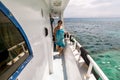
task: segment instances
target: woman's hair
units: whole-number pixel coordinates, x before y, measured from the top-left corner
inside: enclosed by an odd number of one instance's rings
[[[60,20],[57,22],[62,24],[62,20]]]

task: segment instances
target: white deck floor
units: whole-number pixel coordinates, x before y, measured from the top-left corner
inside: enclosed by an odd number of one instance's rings
[[[47,80],[65,80],[64,77],[64,73],[63,64],[64,66],[62,58],[64,56],[60,56],[62,57],[58,56],[59,53],[57,52],[52,53],[54,54],[53,65],[53,74],[51,74],[49,75],[49,79]]]
[[[53,59],[54,57],[53,62],[53,74],[50,74],[48,78],[48,80],[67,80],[66,74],[66,70],[65,65],[64,58],[62,55],[61,57],[57,55],[60,54],[58,52],[54,52],[53,55],[54,55]],[[77,61],[78,61],[77,65],[78,65],[80,73],[81,73],[82,79],[83,80],[96,80],[93,75],[94,74],[91,74],[89,79],[85,79],[85,75],[87,71],[87,68],[85,63],[83,59],[82,58],[81,59],[79,55],[80,53],[79,54],[76,50],[72,50],[75,58],[76,60]],[[79,57],[80,59],[79,61]]]

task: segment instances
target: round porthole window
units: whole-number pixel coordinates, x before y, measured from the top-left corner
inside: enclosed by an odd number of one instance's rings
[[[48,30],[49,29],[45,28],[45,37],[48,36]]]

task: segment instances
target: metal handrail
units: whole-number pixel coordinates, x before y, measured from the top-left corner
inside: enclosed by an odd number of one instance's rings
[[[8,51],[10,51],[16,48],[18,47],[16,46],[22,46],[23,49],[23,44],[25,44],[24,40],[23,42],[20,43],[15,45],[8,49]]]
[[[90,55],[87,55],[88,58],[90,62],[90,64],[93,68],[94,66],[94,68],[102,79],[105,80],[109,80],[100,68],[91,57]],[[93,70],[89,68],[87,73],[89,76],[89,72],[91,72]],[[90,67],[90,66],[89,65],[89,67]]]
[[[87,72],[87,76],[90,76],[91,71],[92,73],[92,68],[94,68],[97,72],[101,79],[102,77],[102,80],[109,80],[107,77],[96,63],[92,58],[91,56],[87,54],[86,57],[87,55],[87,57],[90,62],[89,67]],[[75,48],[76,46],[80,48],[79,49],[82,47],[78,41],[77,42],[75,38],[72,38],[74,42]],[[82,52],[81,54],[83,54]]]

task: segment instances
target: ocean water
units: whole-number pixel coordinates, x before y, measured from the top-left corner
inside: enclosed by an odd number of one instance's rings
[[[120,80],[120,18],[65,18],[64,21],[65,21],[64,26],[65,24],[65,29],[70,32],[70,33],[74,35],[74,36],[80,43],[89,53],[97,63],[110,80]]]

